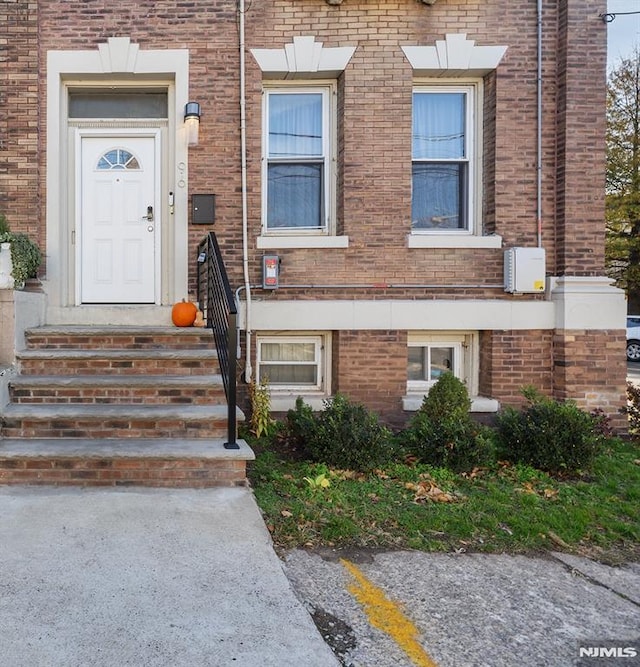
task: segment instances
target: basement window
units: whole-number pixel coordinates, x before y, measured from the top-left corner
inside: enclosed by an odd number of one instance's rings
[[[329,333],[309,333],[307,334],[261,335],[257,336],[257,358],[256,381],[267,383],[271,397],[271,409],[277,413],[295,407],[296,400],[299,396],[316,411],[322,408],[324,399],[328,397],[330,357]]]

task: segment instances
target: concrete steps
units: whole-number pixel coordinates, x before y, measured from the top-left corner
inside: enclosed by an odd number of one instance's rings
[[[62,375],[135,375],[139,374],[154,375],[176,374],[189,375],[207,375],[218,368],[216,350],[158,350],[149,348],[138,350],[127,349],[85,350],[65,349],[26,350],[16,355],[18,360],[21,374],[28,375],[57,374]]]
[[[88,326],[39,327],[26,333],[26,349],[17,354],[18,374],[9,384],[10,404],[1,409],[0,452],[0,483],[35,483],[130,484],[178,486],[204,486],[245,483],[245,461],[254,457],[245,442],[238,450],[226,450],[222,445],[227,436],[227,406],[211,332],[200,329],[178,329],[174,327]],[[229,460],[234,460],[233,473],[229,473]],[[124,475],[124,470],[133,470],[137,473]],[[237,410],[238,422],[245,417]],[[185,443],[189,454],[185,459]]]
[[[160,382],[157,375],[132,375],[125,380],[119,375],[100,376],[90,375],[83,376],[35,375],[17,376],[10,384],[10,394],[13,402],[20,404],[55,403],[73,403],[90,404],[94,403],[125,404],[194,404],[201,405],[224,404],[224,395],[222,391],[222,379],[220,375],[207,375],[177,376],[163,375]]]
[[[154,486],[199,488],[236,485],[244,480],[246,461],[254,458],[253,453],[244,441],[239,441],[240,450],[225,450],[223,439],[186,439],[176,440],[165,438],[141,439],[94,439],[90,441],[76,438],[66,439],[0,439],[0,484],[120,486]]]

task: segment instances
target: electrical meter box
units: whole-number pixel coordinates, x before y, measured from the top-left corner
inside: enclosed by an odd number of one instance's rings
[[[504,256],[504,291],[511,293],[539,293],[544,292],[546,271],[545,262],[545,252],[543,248],[536,247],[532,248],[520,247],[506,249]]]
[[[279,276],[280,260],[278,255],[265,255],[263,258],[263,289],[277,289],[279,286]]]

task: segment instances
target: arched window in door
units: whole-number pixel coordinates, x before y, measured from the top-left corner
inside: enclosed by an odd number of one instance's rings
[[[102,155],[97,164],[97,170],[137,170],[141,169],[138,159],[131,153],[125,149],[121,148],[116,148],[108,151]]]

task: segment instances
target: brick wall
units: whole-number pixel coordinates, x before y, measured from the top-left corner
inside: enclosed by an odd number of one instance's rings
[[[411,105],[412,71],[400,48],[404,44],[429,45],[449,32],[464,32],[479,45],[504,44],[510,46],[496,74],[488,77],[485,85],[484,188],[484,228],[502,235],[507,245],[533,245],[536,241],[536,4],[523,0],[506,3],[438,3],[430,7],[407,0],[394,3],[356,0],[333,7],[320,0],[250,2],[246,16],[247,48],[281,48],[298,35],[312,35],[327,47],[353,45],[358,47],[339,82],[338,230],[350,237],[350,248],[328,252],[290,249],[280,251],[287,282],[321,282],[329,270],[333,281],[450,284],[501,283],[502,251],[494,249],[460,252],[405,248],[410,227],[411,177]],[[241,224],[237,38],[234,0],[186,3],[141,1],[123,6],[74,0],[42,0],[40,57],[50,49],[93,48],[110,36],[126,34],[143,48],[190,48],[190,98],[199,100],[203,110],[200,145],[190,149],[190,192],[216,192],[216,228],[235,283],[241,281]],[[556,2],[544,2],[543,241],[547,250],[548,272],[602,273],[603,242],[601,196],[593,200],[593,177],[603,179],[602,155],[591,146],[602,147],[605,29],[597,16],[602,0],[574,0],[562,5],[562,16],[557,15]],[[250,267],[252,282],[260,282],[260,252],[254,247],[261,225],[261,72],[249,52],[247,56],[247,110],[249,209],[252,256]],[[190,228],[190,244],[193,248],[207,228]],[[559,142],[561,171],[556,175],[555,142]],[[4,3],[15,14],[28,3]],[[491,297],[509,299],[501,291],[488,289]],[[413,298],[417,293],[396,291],[393,296]],[[281,291],[275,298],[298,296],[294,291]],[[11,210],[22,210],[12,192]],[[558,39],[569,48],[560,48],[561,63],[556,54]],[[560,248],[556,253],[556,207]],[[565,107],[555,110],[558,91]],[[556,89],[556,68],[562,73]],[[28,74],[36,79],[32,62]],[[24,168],[35,169],[30,159]],[[591,54],[583,68],[584,54]]]
[[[0,213],[5,213],[12,231],[28,233],[34,240],[44,243],[44,226],[40,225],[42,210],[39,193],[38,104],[39,88],[38,71],[37,2],[14,0],[0,3]]]
[[[553,378],[555,396],[559,399],[575,399],[580,406],[586,409],[600,408],[610,415],[616,427],[625,429],[627,420],[617,413],[619,407],[626,404],[625,386],[620,384],[617,379],[626,375],[626,359],[620,352],[624,347],[625,335],[623,331],[557,331],[553,338],[554,356]]]
[[[606,11],[605,0],[567,0],[560,4],[558,49],[558,95],[557,122],[558,126],[557,149],[557,258],[558,274],[573,275],[603,275],[604,251],[604,143],[606,119],[604,113],[606,93],[605,83],[606,43],[602,36],[606,33],[606,26],[598,16]]]
[[[333,388],[355,401],[364,403],[371,409],[375,411],[386,421],[394,425],[400,424],[403,418],[401,398],[406,392],[407,370],[407,332],[397,331],[334,331],[333,350]]]
[[[479,45],[509,45],[497,72],[487,77],[484,85],[483,206],[485,230],[502,235],[506,246],[537,243],[536,165],[536,3],[526,0],[503,2],[439,2],[430,7],[412,0],[347,0],[337,7],[320,0],[261,0],[246,4],[247,48],[282,48],[296,36],[312,35],[326,47],[351,45],[359,47],[338,82],[337,230],[350,237],[349,249],[281,249],[283,283],[404,283],[441,286],[421,289],[281,289],[266,299],[399,298],[424,299],[493,298],[507,300],[530,298],[507,295],[502,289],[502,250],[407,249],[411,205],[411,113],[412,71],[401,50],[402,45],[431,45],[449,33],[465,33]],[[200,143],[189,152],[189,193],[214,192],[217,196],[215,226],[234,286],[242,282],[242,238],[240,186],[238,53],[235,0],[151,1],[112,3],[78,0],[1,3],[0,16],[9,27],[8,39],[0,42],[0,56],[9,63],[0,90],[0,204],[21,229],[29,230],[39,221],[39,238],[44,238],[44,209],[36,192],[44,195],[46,54],[49,49],[93,49],[109,37],[127,35],[143,49],[190,49],[190,97],[202,104]],[[547,273],[554,275],[602,275],[604,232],[602,200],[606,27],[597,15],[605,10],[605,0],[543,0],[542,240],[547,252]],[[553,361],[557,346],[550,331],[482,333],[480,392],[507,402],[518,402],[522,385],[534,384],[546,392],[582,392],[600,382],[598,372],[582,366],[581,379],[554,380]],[[406,384],[406,334],[399,332],[339,332],[334,339],[334,386],[386,414],[397,409]],[[261,224],[262,72],[247,52],[247,144],[251,283],[261,283],[261,254],[255,243]],[[36,144],[38,109],[23,110],[25,99],[34,101],[40,89],[40,145]],[[189,228],[190,257],[207,228],[198,226]],[[39,79],[35,35],[36,6],[40,6]],[[566,341],[560,354],[567,357],[580,351]],[[376,354],[385,373],[369,372]],[[619,383],[624,371],[614,364],[609,370]]]
[[[524,401],[521,391],[523,387],[531,385],[547,396],[553,396],[553,332],[547,330],[529,331],[483,331],[480,338],[480,358],[479,391],[480,395],[492,397],[507,405],[521,405]]]

